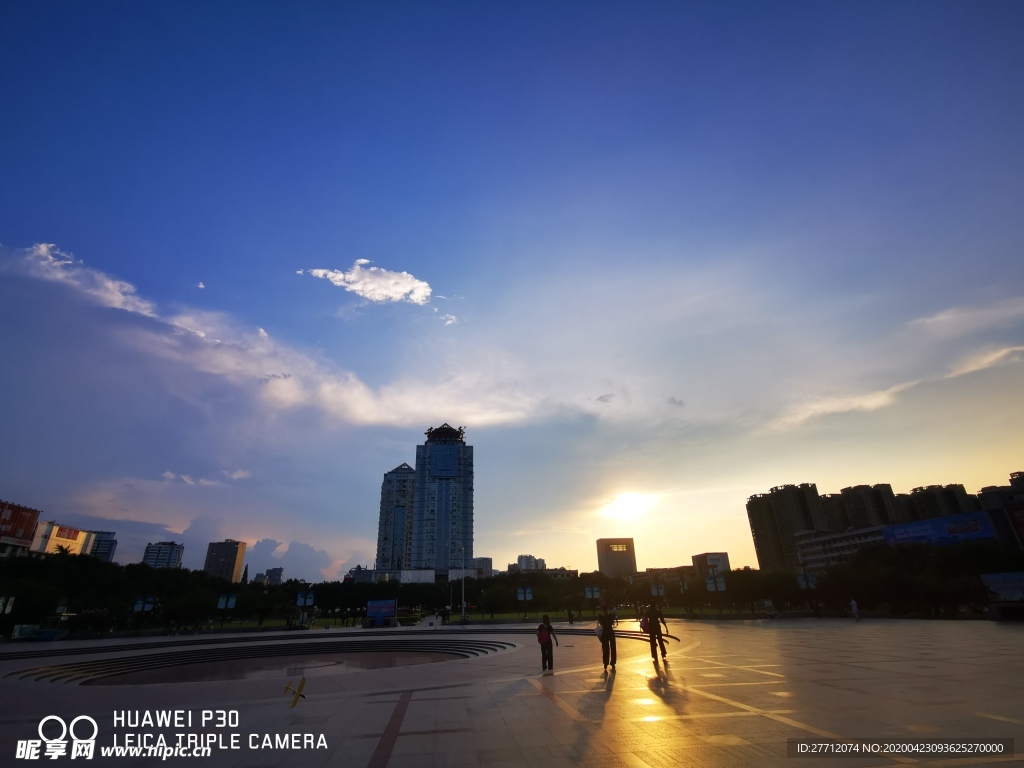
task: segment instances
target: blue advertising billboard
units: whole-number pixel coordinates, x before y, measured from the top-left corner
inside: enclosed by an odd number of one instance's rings
[[[962,541],[994,538],[994,532],[985,513],[979,511],[883,527],[882,532],[885,540],[890,544],[926,543],[936,545],[954,544]]]
[[[374,620],[375,626],[380,627],[385,625],[384,619],[394,619],[397,615],[397,600],[371,600],[367,602],[366,618]]]

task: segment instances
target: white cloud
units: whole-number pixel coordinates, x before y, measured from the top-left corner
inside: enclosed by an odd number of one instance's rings
[[[166,480],[171,481],[169,480],[174,480],[176,478],[176,474],[169,471],[167,471],[163,473],[162,477]]]
[[[769,426],[783,429],[798,426],[811,419],[821,416],[859,411],[867,412],[894,405],[898,395],[920,384],[955,378],[988,369],[1002,364],[1022,362],[1021,354],[1024,350],[1024,345],[985,350],[970,354],[946,374],[900,383],[885,389],[860,394],[811,400],[792,407],[772,422]]]
[[[444,314],[440,316],[440,319],[444,321],[444,326],[449,326],[457,324],[458,320],[456,316],[451,314]]]
[[[263,339],[269,338],[269,334],[262,328],[258,328],[258,334],[260,338],[265,338]]]
[[[923,330],[933,334],[947,337],[964,335],[989,328],[1004,326],[1024,317],[1024,297],[1015,297],[979,307],[956,307],[944,310],[933,315],[916,319],[907,323],[910,327]]]
[[[251,472],[243,469],[239,469],[232,472],[222,471],[222,474],[231,479],[243,479],[251,477]]]
[[[316,278],[325,279],[335,285],[371,301],[405,301],[419,305],[428,303],[431,293],[430,285],[406,272],[395,272],[377,267],[366,267],[370,260],[358,259],[350,270],[346,271],[322,269],[311,269],[307,272]]]
[[[156,315],[154,305],[135,294],[136,288],[128,283],[111,278],[103,273],[85,266],[71,255],[61,251],[51,244],[37,244],[25,250],[23,263],[31,276],[68,285],[77,289],[103,306],[120,309],[152,317]]]
[[[181,475],[181,478],[186,484],[191,485],[195,485],[194,481],[190,476],[186,475]]]
[[[868,412],[892,405],[895,401],[898,394],[921,382],[913,381],[895,385],[886,389],[853,395],[813,399],[790,408],[779,417],[770,423],[769,427],[781,429],[796,427],[814,418],[832,414],[855,412]]]
[[[215,486],[220,484],[216,481],[203,478],[199,480],[199,485],[204,486]]]
[[[204,289],[205,287],[204,283],[200,281],[197,286],[200,289]]]
[[[1014,346],[985,350],[971,355],[955,366],[945,378],[952,378],[976,372],[1002,364],[1010,362],[1022,362],[1020,353],[1024,352],[1024,346]]]

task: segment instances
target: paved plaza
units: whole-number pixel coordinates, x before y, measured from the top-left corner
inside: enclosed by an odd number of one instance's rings
[[[589,625],[561,626],[553,675],[542,675],[539,646],[527,626],[420,627],[373,635],[358,629],[225,636],[180,637],[97,643],[4,644],[0,649],[3,701],[0,717],[0,766],[30,764],[17,756],[18,742],[37,738],[40,720],[54,714],[66,722],[87,714],[98,724],[94,765],[143,766],[162,762],[151,756],[101,756],[100,747],[118,744],[214,738],[212,754],[197,760],[203,766],[332,766],[358,768],[466,766],[532,768],[709,766],[840,766],[1024,764],[1024,626],[981,622],[805,620],[700,622],[671,620],[668,662],[653,664],[646,641],[620,636],[616,671],[602,671],[600,644]],[[787,739],[870,738],[1016,739],[1016,757],[787,758]],[[132,717],[176,709],[193,717],[191,725],[132,726]],[[305,696],[293,710],[283,685],[305,674]],[[199,723],[204,710],[237,712],[238,724]],[[176,653],[215,653],[194,666],[173,665]],[[104,677],[105,670],[130,668],[137,677]],[[339,643],[358,643],[359,653],[338,653]],[[61,725],[51,720],[46,737],[58,738]],[[438,653],[446,645],[461,649],[458,657]],[[168,764],[188,764],[195,758],[169,757]],[[366,644],[389,647],[375,657]],[[637,629],[635,622],[622,622],[621,629]]]

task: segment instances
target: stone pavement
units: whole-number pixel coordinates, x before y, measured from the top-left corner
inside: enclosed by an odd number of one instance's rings
[[[202,737],[215,739],[211,756],[199,758],[201,766],[387,768],[458,766],[524,768],[734,766],[884,766],[900,764],[1024,766],[1024,626],[980,622],[808,620],[707,622],[669,621],[673,635],[667,664],[653,664],[646,642],[619,637],[617,670],[602,671],[599,642],[587,624],[574,626],[585,634],[560,634],[553,675],[540,675],[540,652],[534,637],[506,624],[477,639],[506,642],[507,648],[472,658],[371,669],[352,668],[343,655],[252,660],[254,674],[246,679],[178,682],[189,678],[172,668],[162,670],[164,682],[130,685],[41,682],[12,673],[43,665],[168,652],[166,648],[103,652],[104,643],[78,644],[95,652],[86,657],[4,658],[10,652],[70,648],[70,643],[0,645],[0,702],[0,765],[28,765],[17,757],[17,742],[36,738],[40,719],[54,714],[66,721],[89,714],[98,724],[94,765],[141,766],[162,762],[157,756],[102,756],[99,751],[138,733],[135,741],[150,744],[161,734],[169,746]],[[786,758],[787,738],[1015,738],[1018,752],[1014,757]],[[396,663],[436,659],[416,654],[424,640],[469,639],[470,633],[452,625],[419,634],[396,628],[389,637],[408,641],[410,652]],[[131,727],[134,712],[183,709],[194,717],[190,727]],[[307,697],[291,710],[283,685],[305,673]],[[237,712],[238,725],[200,724],[203,710]],[[369,637],[361,630],[333,630],[316,635],[359,641]],[[268,633],[260,644],[294,642],[298,633]],[[61,727],[51,720],[44,735],[57,737]],[[125,725],[115,722],[115,713],[131,712]],[[222,646],[228,651],[249,645],[240,641]],[[171,757],[168,763],[187,763],[196,758]]]

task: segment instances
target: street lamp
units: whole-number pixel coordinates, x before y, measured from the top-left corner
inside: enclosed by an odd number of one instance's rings
[[[461,619],[460,623],[464,623],[466,618],[465,584],[465,548],[462,542],[455,542],[461,551],[462,555],[462,565],[461,572],[462,590],[461,613]]]

